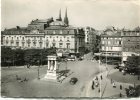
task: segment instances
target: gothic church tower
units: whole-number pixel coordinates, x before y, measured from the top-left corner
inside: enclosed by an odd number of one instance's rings
[[[64,23],[68,26],[69,25],[69,21],[67,15],[67,7],[66,10],[64,19]]]

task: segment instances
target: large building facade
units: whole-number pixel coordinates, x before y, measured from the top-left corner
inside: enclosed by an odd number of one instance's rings
[[[31,49],[31,48],[38,49],[49,48],[53,47],[57,48],[57,52],[66,53],[79,53],[79,48],[85,46],[84,39],[85,37],[84,30],[80,28],[70,26],[69,23],[67,15],[67,10],[65,16],[64,21],[62,21],[61,16],[61,12],[60,10],[59,17],[55,22],[52,18],[46,20],[42,20],[38,19],[31,21],[31,23],[27,25],[29,26],[25,28],[21,28],[18,26],[17,28],[7,29],[2,32],[2,45],[4,46],[8,46],[14,48]]]
[[[123,52],[122,53],[123,58],[122,59],[123,62],[127,61],[127,57],[133,55],[139,55],[140,53],[140,28],[138,27],[133,30],[129,30],[123,29],[122,32],[122,39],[123,43],[122,47],[123,51],[122,49]]]
[[[122,47],[122,43],[121,32],[118,32],[118,31],[113,28],[115,27],[110,27],[112,28],[108,28],[103,32],[105,33],[101,35],[101,47],[100,52],[101,50],[101,55],[102,57],[106,57],[116,59],[120,59],[121,57]]]
[[[138,55],[140,54],[140,28],[137,28],[133,30],[128,30],[124,29],[126,30],[116,30],[113,26],[112,28],[108,28],[103,32],[105,33],[101,35],[101,43],[100,54],[101,52],[100,56],[105,57],[117,59],[122,60],[120,61],[125,62],[127,59],[127,57],[133,55],[131,54]]]
[[[91,27],[86,27],[84,28],[85,34],[85,48],[89,50],[92,50],[96,42],[96,34],[95,29],[94,29]]]

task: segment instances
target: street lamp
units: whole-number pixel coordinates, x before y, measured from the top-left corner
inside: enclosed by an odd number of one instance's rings
[[[67,59],[65,60],[66,64],[66,71],[67,69]]]
[[[40,63],[39,65],[40,61],[38,59],[37,63],[38,61],[38,70],[37,68],[38,74],[38,81],[40,79],[40,75],[39,71]]]

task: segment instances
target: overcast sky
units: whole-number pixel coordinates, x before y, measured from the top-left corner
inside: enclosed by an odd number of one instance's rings
[[[57,18],[59,13],[59,9],[61,8],[62,16],[62,20],[64,17],[66,6],[67,8],[68,16],[70,25],[82,27],[85,26],[90,26],[94,28],[99,30],[103,29],[107,26],[114,26],[119,28],[123,28],[123,27],[132,29],[137,26],[140,26],[140,4],[140,0],[91,0],[2,0],[1,9],[1,14],[2,20],[1,18],[2,24],[2,30],[6,28],[10,28],[18,26],[26,27],[30,22],[31,20],[36,19],[46,19],[52,17],[55,19]]]

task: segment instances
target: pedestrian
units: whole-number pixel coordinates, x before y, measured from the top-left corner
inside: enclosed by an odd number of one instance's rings
[[[102,75],[100,76],[101,80],[103,79]]]
[[[100,87],[98,90],[99,94],[100,92]]]
[[[94,88],[94,84],[92,84],[92,91]]]
[[[94,81],[92,81],[92,85],[94,85]]]
[[[138,81],[140,77],[139,76],[138,74]]]
[[[122,85],[120,85],[120,90],[122,90]]]
[[[120,92],[120,97],[122,97],[122,94]]]
[[[95,80],[98,80],[98,77],[96,76]]]

